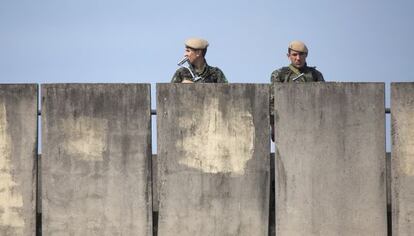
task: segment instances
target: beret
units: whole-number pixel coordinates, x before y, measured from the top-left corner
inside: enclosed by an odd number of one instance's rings
[[[206,49],[209,45],[208,41],[200,38],[190,38],[185,41],[185,46],[190,48],[197,49]]]
[[[304,43],[300,41],[295,40],[295,41],[290,42],[288,48],[295,51],[301,52],[308,53],[308,49]]]

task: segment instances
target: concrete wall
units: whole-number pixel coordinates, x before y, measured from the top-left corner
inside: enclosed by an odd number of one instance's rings
[[[43,182],[43,210],[38,203],[39,213],[43,211],[43,235],[152,235],[153,217],[155,234],[157,229],[157,210],[161,211],[159,235],[266,235],[269,217],[269,166],[268,85],[247,84],[210,84],[198,85],[158,84],[158,155],[151,156],[150,85],[128,84],[57,84],[42,86],[42,115],[43,165],[41,166]],[[276,196],[277,218],[271,221],[277,224],[277,235],[382,235],[386,234],[385,153],[384,85],[373,83],[325,83],[321,84],[281,84],[276,90],[276,139]],[[33,235],[35,230],[37,118],[37,85],[0,85],[0,224],[0,235]],[[394,83],[392,87],[392,112],[393,140],[392,177],[393,229],[394,235],[412,235],[414,216],[412,181],[412,162],[414,115],[413,83]]]
[[[385,170],[385,134],[384,83],[319,83],[291,84],[278,84],[275,88],[276,163],[276,235],[387,235]]]
[[[37,85],[31,84],[25,85],[0,85],[0,235],[7,236],[35,235],[35,222],[36,176],[35,163],[37,152]]]
[[[126,84],[56,84],[52,85],[42,85],[42,148],[42,185],[43,235],[152,235],[151,178],[150,170],[151,150],[150,91],[150,85]]]
[[[158,235],[250,235],[267,235],[268,210],[270,133],[268,111],[269,85],[223,84],[157,84],[157,90],[158,174],[159,192],[159,212]]]
[[[391,112],[392,134],[392,217],[393,215],[392,224],[392,231],[394,236],[405,235],[414,235],[414,147],[414,83],[391,83]]]

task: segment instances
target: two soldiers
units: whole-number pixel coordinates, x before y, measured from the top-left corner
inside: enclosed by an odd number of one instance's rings
[[[178,65],[182,66],[183,64],[188,63],[187,67],[183,66],[176,71],[171,82],[176,83],[195,83],[199,82],[204,83],[228,83],[228,82],[223,72],[217,67],[213,67],[207,64],[205,57],[209,44],[206,40],[197,38],[191,38],[185,41],[185,51],[183,60]],[[308,55],[308,48],[302,41],[293,41],[289,43],[287,56],[290,61],[290,66],[280,68],[272,72],[271,77],[270,107],[270,117],[272,132],[272,139],[274,142],[274,84],[280,82],[324,82],[323,74],[314,68],[307,65],[306,59]]]
[[[182,67],[177,70],[174,75],[171,82],[176,83],[192,83],[196,82],[213,83],[226,83],[228,82],[223,72],[217,67],[213,67],[207,64],[205,57],[209,44],[206,40],[198,38],[191,38],[185,41],[185,47],[184,58],[178,65]],[[274,71],[271,75],[271,81],[273,85],[276,82],[313,82],[324,81],[322,73],[315,69],[315,67],[309,67],[306,62],[306,59],[308,54],[308,50],[305,44],[299,41],[293,41],[289,44],[287,56],[291,63],[288,67],[283,67]],[[187,67],[182,65],[188,63]]]

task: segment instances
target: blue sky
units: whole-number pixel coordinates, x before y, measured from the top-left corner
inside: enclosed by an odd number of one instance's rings
[[[414,23],[414,0],[353,0],[343,1],[321,0],[280,1],[274,0],[217,0],[203,1],[81,0],[0,0],[0,83],[65,83],[69,82],[130,83],[151,83],[154,92],[156,83],[169,82],[183,54],[183,42],[187,37],[196,36],[206,38],[211,43],[206,58],[211,66],[220,66],[231,83],[268,83],[273,70],[287,64],[286,48],[289,41],[299,39],[307,43],[309,50],[308,64],[317,66],[327,81],[348,82],[385,82],[388,90],[390,82],[414,81],[414,70],[409,70],[413,61]]]
[[[236,1],[137,1],[117,0],[110,1],[94,0],[90,1],[82,0],[0,0],[0,79],[1,83],[24,82],[46,83],[63,82],[132,82],[147,83],[168,82],[176,68],[176,63],[183,55],[183,40],[191,36],[203,37],[211,41],[207,59],[209,64],[221,67],[231,82],[268,83],[271,71],[288,63],[285,53],[288,42],[294,39],[305,40],[310,50],[308,64],[318,66],[328,81],[353,82],[372,81],[380,82],[401,81],[413,81],[414,71],[409,69],[412,61],[414,36],[414,13],[414,2],[409,0],[381,1],[367,0],[333,1],[329,0],[299,1],[242,0]]]

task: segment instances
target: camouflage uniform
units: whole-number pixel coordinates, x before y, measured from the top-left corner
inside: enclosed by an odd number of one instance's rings
[[[196,81],[196,83],[228,83],[228,82],[224,74],[218,67],[215,67],[209,66],[206,62],[204,68],[201,72],[198,72],[191,67],[191,64],[190,67],[196,77],[201,77],[201,79]],[[171,81],[173,83],[180,83],[184,80],[187,80],[194,81],[194,80],[191,74],[187,68],[182,67],[177,70],[174,75]]]
[[[322,73],[315,69],[315,67],[309,67],[305,64],[302,68],[298,69],[291,65],[288,67],[283,67],[279,69],[272,72],[271,76],[271,80],[270,103],[270,113],[272,118],[274,114],[274,84],[277,82],[323,82],[324,80]],[[294,78],[298,77],[301,73],[305,74],[296,80],[293,81]]]

